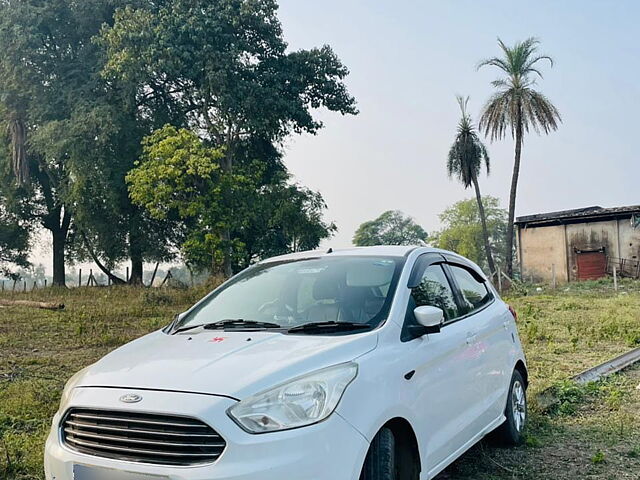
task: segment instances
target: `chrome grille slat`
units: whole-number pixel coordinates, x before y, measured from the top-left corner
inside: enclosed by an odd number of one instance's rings
[[[222,438],[217,434],[191,433],[183,433],[153,430],[134,428],[124,428],[121,426],[117,427],[85,423],[78,422],[67,420],[66,424],[82,428],[86,427],[98,430],[111,431],[117,431],[119,432],[124,431],[132,433],[136,433],[152,435],[191,437],[203,437]]]
[[[164,441],[143,439],[128,437],[121,437],[113,435],[104,435],[86,432],[65,428],[64,432],[73,437],[81,437],[102,439],[119,442],[126,442],[153,445],[173,447],[191,447],[214,448],[224,447],[225,443],[224,442],[210,443],[190,443],[168,442]]]
[[[213,462],[221,455],[226,447],[226,443],[222,437],[208,425],[198,419],[173,415],[81,408],[73,408],[67,412],[61,424],[61,434],[64,444],[69,448],[79,452],[96,456],[154,464],[177,465],[189,465]]]
[[[95,447],[100,449],[133,453],[138,453],[152,455],[159,455],[175,457],[208,457],[209,453],[194,454],[190,453],[174,452],[155,451],[126,447],[122,447],[100,444],[96,442],[88,442],[75,439],[67,438],[67,441],[87,447]]]
[[[128,422],[145,424],[175,427],[198,428],[202,428],[204,425],[191,424],[185,423],[165,422],[133,418],[127,417],[121,418],[109,416],[85,414],[71,414],[70,417],[88,420],[99,420],[121,422]]]

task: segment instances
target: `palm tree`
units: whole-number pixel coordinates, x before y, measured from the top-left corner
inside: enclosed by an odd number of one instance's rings
[[[515,156],[510,193],[506,247],[506,260],[507,274],[512,277],[513,265],[514,218],[523,137],[531,128],[538,134],[543,133],[547,134],[557,129],[561,119],[558,109],[542,94],[534,89],[536,76],[542,78],[542,74],[536,65],[542,61],[548,61],[553,67],[553,58],[538,53],[539,41],[533,37],[518,43],[509,48],[498,38],[498,42],[504,57],[495,57],[479,62],[478,69],[484,66],[498,67],[507,77],[494,80],[492,84],[498,91],[491,96],[484,107],[480,118],[479,129],[493,141],[504,138],[509,131],[515,140]]]
[[[478,181],[483,161],[488,175],[490,170],[490,161],[487,150],[479,138],[467,109],[469,97],[456,96],[463,116],[458,124],[457,132],[454,142],[449,151],[447,163],[447,170],[450,177],[456,177],[464,185],[465,189],[473,185],[475,190],[482,227],[485,252],[489,268],[492,274],[496,272],[490,245],[485,213]]]

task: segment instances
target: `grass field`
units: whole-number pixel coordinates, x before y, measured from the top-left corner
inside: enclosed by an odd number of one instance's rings
[[[510,450],[491,447],[488,442],[481,442],[442,474],[439,479],[640,479],[640,389],[640,368],[635,368],[602,382],[580,387],[567,381],[573,374],[640,345],[640,284],[623,282],[621,292],[613,292],[607,283],[594,283],[546,293],[533,290],[530,295],[513,296],[509,300],[519,313],[519,326],[529,362],[531,380],[530,397],[549,387],[554,389],[560,401],[551,412],[539,412],[533,400],[531,421],[526,444],[521,448]],[[166,324],[174,314],[185,309],[204,293],[204,288],[192,290],[151,290],[116,287],[44,291],[2,296],[22,299],[63,300],[67,309],[58,312],[12,307],[0,308],[0,478],[11,480],[43,479],[42,456],[43,444],[64,383],[74,372],[96,360],[115,347]]]

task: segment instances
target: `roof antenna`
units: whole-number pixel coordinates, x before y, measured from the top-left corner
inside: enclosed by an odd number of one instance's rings
[[[329,254],[333,253],[333,249],[331,248],[329,248],[326,253]]]

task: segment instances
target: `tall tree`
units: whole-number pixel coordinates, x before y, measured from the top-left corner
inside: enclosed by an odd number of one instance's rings
[[[383,213],[375,219],[361,224],[356,231],[352,240],[354,245],[359,246],[392,245],[417,245],[426,243],[428,236],[427,232],[410,217],[405,215],[400,211],[394,211],[390,210]]]
[[[232,176],[239,149],[248,138],[257,137],[278,143],[292,132],[316,133],[323,125],[311,115],[311,109],[323,107],[346,114],[356,114],[355,102],[342,82],[348,72],[328,45],[318,49],[287,52],[275,0],[168,0],[161,2],[150,2],[122,9],[117,14],[114,26],[105,28],[102,35],[102,42],[107,48],[109,62],[104,74],[109,78],[126,81],[135,86],[136,99],[142,103],[159,95],[172,98],[174,106],[184,114],[189,125],[223,154],[218,160],[223,175]],[[217,232],[224,253],[224,272],[228,277],[232,272],[234,219],[238,218],[229,210],[228,218],[218,223]],[[225,187],[231,188],[234,182],[224,182]],[[222,196],[229,196],[233,193],[221,191]]]
[[[112,3],[101,0],[89,0],[85,2],[73,2],[66,0],[3,0],[0,4],[0,77],[2,92],[0,96],[0,121],[8,126],[13,182],[13,186],[4,188],[13,196],[22,196],[32,207],[28,214],[51,232],[53,257],[53,285],[65,285],[65,250],[72,221],[74,206],[67,196],[74,177],[67,162],[67,152],[52,151],[51,134],[58,122],[69,117],[75,108],[95,87],[95,59],[97,48],[91,41],[91,37],[113,13]]]
[[[152,219],[130,201],[124,177],[140,154],[142,138],[171,118],[165,97],[156,95],[142,106],[136,102],[135,93],[128,85],[109,83],[102,75],[106,57],[103,46],[94,40],[104,25],[112,24],[117,7],[132,3],[127,0],[89,0],[81,2],[70,0],[5,0],[0,3],[0,46],[5,54],[0,59],[1,104],[0,119],[9,125],[13,187],[6,189],[28,199],[32,207],[30,213],[46,229],[51,231],[53,244],[54,284],[64,285],[65,259],[92,260],[116,283],[124,282],[109,271],[118,262],[131,258],[131,283],[141,283],[143,260],[166,260],[172,257],[165,237],[172,232],[165,225]]]
[[[458,95],[457,99],[462,116],[458,124],[457,133],[448,155],[447,164],[447,172],[450,177],[456,177],[466,189],[473,185],[475,191],[482,228],[485,252],[490,272],[494,274],[496,270],[491,250],[483,203],[478,180],[484,162],[488,176],[490,169],[490,160],[486,148],[479,138],[467,109],[469,99]]]
[[[506,246],[506,260],[507,274],[512,277],[513,267],[514,221],[518,181],[520,170],[523,136],[532,129],[538,134],[543,133],[547,134],[557,129],[562,117],[558,110],[549,99],[535,89],[535,77],[543,77],[537,65],[542,61],[548,61],[552,67],[554,62],[550,56],[537,53],[539,41],[533,37],[522,42],[518,42],[510,48],[499,39],[497,40],[504,56],[491,58],[480,62],[478,67],[491,66],[498,68],[506,76],[491,82],[498,91],[492,95],[483,108],[479,124],[480,130],[493,141],[504,138],[509,131],[515,141],[515,157],[510,191],[509,212]]]

